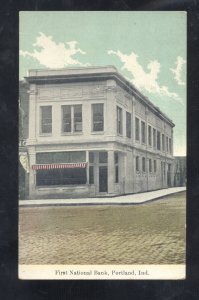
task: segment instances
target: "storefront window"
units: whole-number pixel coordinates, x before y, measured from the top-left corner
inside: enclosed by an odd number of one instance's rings
[[[99,152],[99,163],[107,163],[108,159],[108,153],[106,152]]]
[[[36,173],[36,182],[37,186],[43,186],[62,185],[73,185],[86,184],[86,169],[84,168],[73,168],[75,169],[69,168],[71,169],[59,169],[41,170],[37,170]]]
[[[89,166],[89,184],[94,184],[94,166]]]
[[[70,152],[70,151],[68,152],[51,152],[37,153],[36,156],[36,163],[39,164],[43,164],[60,163],[72,163],[85,162],[86,160],[86,152],[84,151],[74,151]]]

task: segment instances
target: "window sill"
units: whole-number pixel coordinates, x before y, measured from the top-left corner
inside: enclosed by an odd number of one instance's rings
[[[42,137],[47,137],[52,136],[52,133],[39,133],[39,136]]]
[[[98,134],[102,135],[106,132],[102,131],[92,131],[91,134],[94,135],[98,135]]]
[[[83,135],[83,132],[65,132],[67,133],[63,132],[62,131],[61,136],[71,136],[76,135],[74,136],[79,135]]]

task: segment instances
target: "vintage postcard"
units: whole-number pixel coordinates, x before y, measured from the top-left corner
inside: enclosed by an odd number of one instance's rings
[[[164,12],[158,11],[138,12],[53,11],[21,11],[19,17],[20,25],[19,116],[19,279],[186,279],[186,95],[186,12],[172,11]]]

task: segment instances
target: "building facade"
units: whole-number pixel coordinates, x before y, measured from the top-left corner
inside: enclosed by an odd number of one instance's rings
[[[100,67],[76,68],[57,70],[29,70],[29,76],[25,78],[29,85],[29,133],[26,143],[30,165],[29,178],[29,199],[46,198],[59,198],[113,196],[148,191],[170,187],[174,185],[173,168],[173,122],[147,99],[113,67]]]

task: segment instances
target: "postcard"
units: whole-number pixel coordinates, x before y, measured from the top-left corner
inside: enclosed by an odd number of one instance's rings
[[[187,14],[182,11],[33,11],[21,11],[19,15],[20,24],[19,75],[19,279],[55,279],[59,280],[74,279],[120,279],[124,280],[157,279],[186,279],[186,75],[187,35],[186,30]]]

